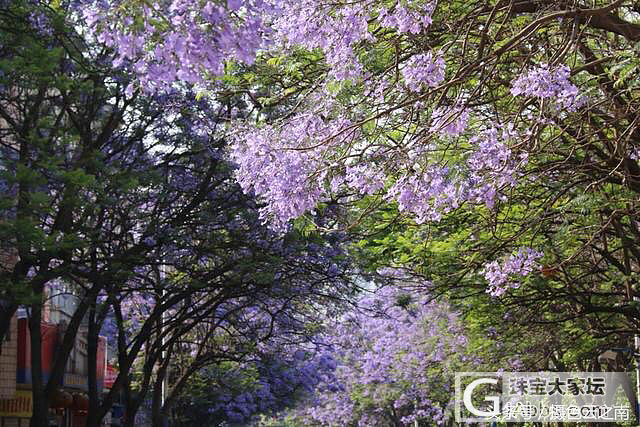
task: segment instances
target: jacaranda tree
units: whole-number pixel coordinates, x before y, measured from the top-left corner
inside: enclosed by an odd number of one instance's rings
[[[84,14],[96,24],[97,35],[119,49],[121,57],[132,61],[140,76],[130,89],[153,90],[181,81],[195,81],[206,94],[228,91],[222,71],[233,74],[238,65],[221,60],[255,62],[253,76],[234,89],[256,108],[233,127],[232,159],[238,164],[237,178],[245,190],[255,192],[265,203],[261,215],[277,229],[285,229],[290,220],[328,206],[346,206],[353,224],[376,207],[390,203],[418,224],[432,224],[463,210],[476,240],[461,254],[465,279],[496,297],[543,304],[556,320],[600,313],[610,319],[597,327],[609,334],[637,329],[638,313],[634,305],[638,257],[637,195],[639,174],[636,118],[638,89],[636,43],[640,37],[637,6],[631,1],[562,2],[551,1],[440,2],[419,0],[395,2],[330,2],[310,1],[249,1],[209,2],[203,8],[189,1],[101,4]],[[545,267],[536,284],[523,288],[520,279]],[[276,87],[260,87],[260,69]],[[273,102],[285,100],[284,108],[274,109]]]
[[[316,394],[309,398],[306,406],[293,413],[293,425],[368,426],[393,426],[421,424],[443,424],[451,419],[453,404],[453,374],[464,367],[470,370],[473,365],[465,351],[467,339],[458,315],[442,303],[432,301],[424,289],[408,289],[384,287],[361,298],[358,309],[343,315],[330,330],[329,337],[336,360],[336,373],[318,386]]]
[[[88,34],[80,15],[81,2],[48,4],[26,1],[7,4],[1,11],[0,107],[2,140],[2,251],[13,255],[17,262],[3,266],[1,295],[3,328],[19,306],[27,307],[31,332],[33,400],[32,426],[45,426],[52,394],[61,384],[67,360],[85,318],[88,324],[89,408],[86,425],[96,426],[121,394],[127,411],[124,424],[134,426],[136,413],[147,398],[152,401],[153,425],[161,425],[189,378],[201,369],[231,361],[238,363],[258,359],[262,353],[292,352],[291,346],[311,343],[318,314],[330,312],[354,291],[347,274],[349,267],[341,247],[344,238],[336,233],[332,239],[317,240],[311,233],[276,233],[260,223],[256,201],[243,193],[232,176],[233,166],[224,159],[225,140],[222,131],[230,115],[228,104],[199,98],[189,86],[154,94],[138,91],[128,92],[132,63],[124,61],[114,70],[116,55],[110,47]],[[53,368],[48,378],[43,375],[40,352],[43,300],[56,292],[61,282],[77,296],[77,304],[57,347]],[[118,376],[106,397],[97,389],[95,375],[97,342],[99,333],[108,333],[117,360]],[[173,365],[172,354],[189,354],[188,364]]]
[[[605,337],[624,346],[639,326],[637,277],[640,269],[640,226],[637,221],[640,188],[638,108],[638,70],[639,12],[636,3],[628,0],[562,1],[337,1],[237,0],[197,2],[182,0],[137,2],[126,0],[90,3],[70,10],[90,42],[117,51],[107,65],[135,78],[120,82],[122,101],[194,89],[193,99],[206,100],[224,112],[224,136],[232,142],[226,153],[236,165],[235,176],[245,193],[257,196],[260,219],[279,234],[290,229],[294,221],[298,230],[353,231],[363,238],[353,251],[372,271],[384,264],[407,269],[430,280],[429,295],[445,295],[479,323],[487,321],[477,314],[480,308],[497,304],[502,317],[494,319],[502,331],[516,317],[521,324],[565,325],[571,336]],[[22,173],[25,156],[11,172],[22,185],[16,191],[19,225],[27,221],[66,231],[78,185],[58,194],[66,210],[46,222],[32,211],[40,202],[37,177]],[[5,291],[10,302],[16,289],[38,289],[65,264],[56,264],[46,250],[34,251],[35,244],[20,243],[18,265],[9,275],[13,285]],[[581,352],[554,337],[542,354],[559,369],[567,352]],[[156,249],[136,244],[136,236],[154,238],[142,228],[118,255],[124,260],[132,260],[131,247],[150,253]],[[593,358],[602,342],[580,340],[590,351],[569,359]],[[197,161],[198,150],[190,149],[189,169],[200,173],[207,168]],[[158,223],[180,229],[183,219],[159,216]],[[200,237],[183,227],[189,246],[198,246]],[[29,27],[42,24],[42,15],[24,15]],[[31,123],[39,110],[30,107],[23,116]],[[29,89],[26,93],[45,99],[50,92]],[[207,114],[210,126],[220,122],[220,116]],[[191,212],[189,204],[177,206],[176,212]],[[86,187],[85,174],[71,177]],[[21,44],[4,43],[10,51]],[[165,259],[164,247],[154,253]],[[86,162],[87,156],[68,157]],[[64,242],[55,236],[50,245]],[[47,255],[31,261],[34,253]],[[42,79],[52,73],[34,73]],[[13,229],[7,241],[19,234]],[[12,286],[27,280],[28,286]]]
[[[97,4],[84,15],[97,24],[98,36],[119,49],[122,60],[131,60],[139,74],[129,91],[162,89],[180,81],[196,82],[205,94],[232,92],[254,107],[235,125],[232,158],[239,165],[237,176],[244,189],[256,193],[265,203],[261,216],[276,229],[286,229],[290,220],[320,208],[342,209],[351,230],[378,207],[391,213],[373,234],[369,229],[364,245],[390,264],[407,266],[431,278],[435,291],[471,301],[471,310],[480,307],[467,297],[481,294],[515,308],[509,315],[542,325],[575,321],[574,326],[624,342],[638,326],[638,312],[634,302],[638,260],[637,195],[638,191],[637,102],[637,57],[634,44],[640,37],[636,5],[621,1],[584,3],[548,1],[443,2],[412,1],[394,2],[250,1],[208,2],[203,8],[191,2]],[[238,66],[226,59],[255,63],[244,77],[237,78]],[[428,228],[412,227],[410,222],[397,222],[400,214]],[[414,242],[426,239],[435,243],[417,251]],[[546,358],[558,360],[561,351],[556,348]],[[218,79],[224,69],[233,80]]]

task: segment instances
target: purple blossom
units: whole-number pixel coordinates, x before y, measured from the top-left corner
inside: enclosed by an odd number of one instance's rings
[[[418,54],[411,57],[405,64],[401,72],[406,86],[412,91],[416,92],[420,91],[423,86],[434,87],[438,86],[444,79],[445,67],[444,59],[440,56],[434,57],[430,51],[425,54]]]
[[[289,48],[296,46],[302,46],[308,49],[321,49],[324,53],[327,62],[330,66],[330,76],[338,80],[360,78],[363,73],[363,68],[355,55],[355,48],[358,43],[365,40],[372,40],[373,36],[369,33],[367,20],[369,16],[366,5],[362,3],[354,3],[340,7],[333,4],[319,0],[305,0],[299,1],[283,2],[280,16],[274,20],[275,39]]]
[[[183,0],[172,0],[149,5],[144,2],[126,9],[114,4],[97,0],[83,8],[83,16],[88,30],[100,41],[118,50],[117,66],[129,61],[138,78],[139,87],[146,90],[169,90],[176,81],[207,86],[211,84],[210,76],[223,74],[225,60],[235,60],[251,64],[259,50],[272,47],[321,49],[329,66],[329,77],[337,80],[360,79],[366,75],[365,69],[358,59],[357,48],[364,42],[376,41],[374,35],[369,32],[370,23],[376,20],[383,26],[394,28],[399,32],[417,34],[425,29],[431,24],[436,2],[404,3],[388,8],[373,1],[361,2],[331,3],[318,0],[270,0],[264,1],[232,0],[225,2],[206,1],[202,3]],[[405,79],[412,90],[418,90],[423,83],[433,87],[444,78],[444,61],[440,58],[431,61],[430,54],[420,54],[411,59],[405,72]],[[133,15],[137,18],[134,26]]]
[[[346,177],[346,181],[349,187],[356,190],[362,195],[373,194],[383,188],[386,178],[384,174],[374,165],[370,164],[358,164],[354,166],[347,166]]]
[[[126,60],[130,60],[138,77],[141,88],[148,90],[162,89],[167,91],[176,80],[204,84],[206,75],[222,73],[224,62],[229,59],[250,63],[254,61],[257,50],[266,46],[271,32],[266,19],[273,9],[269,2],[258,2],[234,0],[227,3],[227,8],[212,1],[201,3],[182,0],[172,0],[152,7],[142,4],[134,10],[142,25],[133,25],[130,10],[99,1],[84,8],[84,18],[89,30],[102,42],[117,49],[119,53],[115,66],[121,65]],[[168,22],[171,26],[171,31],[164,31]]]
[[[231,158],[237,164],[236,177],[245,192],[253,192],[267,203],[261,212],[262,218],[270,223],[274,229],[282,230],[286,228],[289,221],[313,210],[317,204],[327,199],[330,187],[335,192],[345,181],[351,182],[358,191],[374,191],[381,185],[382,175],[370,168],[367,176],[357,178],[351,173],[346,181],[342,177],[334,175],[329,180],[330,156],[336,145],[350,141],[358,136],[357,132],[343,132],[351,123],[348,118],[340,117],[331,120],[322,118],[331,110],[330,100],[313,99],[316,103],[309,112],[296,115],[277,125],[254,126],[250,125],[239,126],[233,136],[233,143],[231,149]],[[334,136],[341,133],[340,137]]]
[[[383,287],[373,293],[363,295],[359,302],[360,310],[349,312],[330,329],[333,346],[340,355],[333,384],[340,383],[340,387],[321,386],[309,402],[309,406],[299,411],[298,416],[302,418],[301,424],[311,422],[323,425],[384,425],[385,411],[392,407],[395,414],[405,422],[421,421],[436,424],[443,424],[451,407],[451,401],[439,401],[436,396],[443,391],[443,382],[447,382],[448,370],[458,354],[463,351],[467,343],[458,315],[447,308],[446,304],[430,301],[428,295],[422,292],[411,292],[398,287]]]
[[[429,131],[435,133],[445,136],[457,136],[466,130],[469,119],[469,112],[462,107],[458,106],[454,107],[442,107],[436,108],[432,114],[432,123]]]
[[[542,99],[552,99],[560,108],[565,108],[570,111],[574,111],[582,106],[587,101],[584,97],[579,95],[579,89],[569,81],[570,69],[566,66],[562,65],[551,68],[547,63],[523,73],[513,83],[511,91],[512,95],[516,96],[520,95],[536,97]]]
[[[509,288],[517,288],[521,285],[514,280],[514,276],[526,276],[540,268],[536,261],[544,255],[542,252],[529,248],[522,248],[515,254],[511,255],[500,264],[496,260],[485,265],[483,272],[485,279],[490,283],[487,291],[491,296],[496,297],[502,296]]]
[[[474,137],[470,140],[473,148],[467,163],[471,174],[468,190],[468,200],[474,203],[484,203],[492,208],[500,194],[500,190],[506,186],[515,186],[519,169],[528,162],[526,155],[515,157],[509,147],[509,142],[519,137],[512,125],[507,125],[500,131],[494,127]]]
[[[262,217],[276,229],[285,229],[289,221],[312,209],[327,196],[320,180],[310,178],[320,166],[322,151],[310,149],[305,151],[303,147],[308,138],[321,139],[325,133],[324,122],[316,115],[306,115],[285,130],[270,126],[258,128],[248,128],[236,134],[231,154],[232,159],[237,165],[236,177],[246,193],[251,191],[268,202],[261,212]]]
[[[400,211],[407,211],[416,215],[416,223],[422,223],[429,221],[438,221],[442,215],[458,207],[462,199],[462,194],[459,187],[448,177],[448,169],[435,166],[429,166],[421,173],[401,176],[387,192],[387,198],[396,201]]]
[[[382,9],[379,15],[378,19],[383,26],[397,29],[401,33],[410,33],[417,34],[428,27],[432,22],[432,15],[436,6],[436,2],[430,2],[425,5],[423,10],[416,10],[404,4],[396,4],[395,7],[388,9]]]
[[[35,9],[30,13],[28,14],[28,18],[29,22],[33,29],[39,33],[44,36],[53,36],[53,28],[51,20],[49,16],[42,10]]]

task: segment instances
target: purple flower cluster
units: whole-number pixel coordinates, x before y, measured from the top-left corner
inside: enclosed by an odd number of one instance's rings
[[[400,33],[418,33],[427,28],[432,22],[431,17],[435,9],[436,3],[432,2],[416,7],[402,4],[387,8],[374,1],[364,2],[347,2],[343,4],[318,0],[283,2],[278,17],[274,20],[275,40],[284,43],[287,47],[302,46],[308,49],[321,49],[330,67],[329,76],[337,80],[356,79],[363,77],[365,71],[356,54],[356,46],[363,41],[373,41],[376,39],[369,30],[369,22],[376,22],[383,26],[396,29]]]
[[[333,373],[336,367],[336,363],[331,354],[326,352],[312,353],[313,357],[309,357],[303,350],[284,352],[279,348],[267,348],[265,352],[256,359],[244,364],[239,364],[236,369],[231,369],[218,376],[209,374],[212,386],[220,388],[218,398],[208,410],[213,413],[218,412],[228,421],[234,423],[247,423],[258,413],[263,413],[282,409],[294,402],[295,396],[300,390],[313,391],[320,382],[328,382],[334,380]],[[237,386],[232,386],[240,379],[251,386],[232,392]],[[252,375],[259,375],[259,380],[251,379]]]
[[[33,28],[35,30],[39,33],[44,36],[53,36],[53,28],[51,20],[49,16],[43,10],[35,9],[28,16],[29,22]]]
[[[417,421],[441,424],[446,420],[451,401],[438,401],[435,396],[444,394],[450,397],[443,388],[448,379],[447,368],[465,347],[467,342],[458,316],[444,305],[429,301],[429,297],[423,293],[406,291],[396,287],[383,287],[373,294],[364,296],[359,303],[360,310],[346,314],[333,329],[332,335],[335,350],[340,355],[335,377],[336,382],[332,387],[328,384],[321,388],[308,407],[302,411],[302,417],[322,425],[386,425],[390,415],[387,411],[393,407],[393,415],[405,425]]]
[[[425,5],[419,11],[409,7],[405,4],[397,3],[394,8],[386,9],[382,9],[378,17],[378,21],[385,27],[394,28],[401,33],[408,33],[417,34],[428,27],[432,22],[432,15],[436,6],[436,2],[432,2]]]
[[[443,214],[458,207],[462,196],[460,189],[448,176],[448,169],[435,166],[430,166],[421,174],[404,175],[397,180],[387,193],[387,198],[397,202],[399,210],[410,212],[416,215],[415,222],[420,223],[439,220]]]
[[[267,206],[262,209],[261,216],[268,221],[277,229],[285,229],[289,220],[298,217],[307,211],[313,209],[324,197],[324,192],[318,181],[309,178],[318,167],[318,158],[314,151],[296,151],[272,146],[272,142],[280,136],[274,128],[267,127],[251,131],[251,138],[248,133],[243,142],[235,144],[230,158],[237,164],[236,178],[246,192],[252,191],[267,202]]]
[[[429,131],[444,136],[458,136],[466,130],[470,118],[469,111],[457,105],[456,107],[440,107],[435,109],[432,114],[432,123]]]
[[[435,56],[430,52],[423,54],[417,54],[411,57],[405,64],[401,72],[406,86],[411,90],[417,92],[421,90],[423,86],[434,87],[438,86],[444,79],[445,74],[445,62],[443,58],[439,56]]]
[[[569,81],[570,69],[566,66],[550,67],[547,63],[520,75],[513,83],[511,91],[512,95],[516,96],[520,95],[536,97],[542,99],[550,99],[556,103],[560,108],[564,108],[570,111],[574,111],[582,106],[586,101],[584,97],[580,96],[578,88]]]
[[[362,161],[345,165],[346,161],[336,157],[342,154],[341,148],[360,138],[361,134],[344,132],[340,138],[332,138],[350,125],[350,120],[324,120],[317,112],[298,115],[280,125],[248,126],[236,134],[231,154],[238,166],[236,176],[245,191],[252,191],[266,202],[261,214],[276,229],[284,229],[290,220],[314,209],[316,205],[329,197],[329,193],[338,194],[342,191],[366,195],[384,192],[386,199],[397,202],[399,210],[413,214],[417,223],[440,220],[443,215],[457,208],[463,203],[484,204],[492,208],[502,196],[504,189],[515,185],[521,169],[527,162],[526,154],[516,156],[510,148],[519,136],[512,126],[506,126],[501,130],[491,128],[470,139],[472,147],[467,159],[451,168],[427,163],[423,160],[413,170],[402,175],[385,191],[387,178],[378,161]],[[450,117],[453,123],[443,125],[451,136],[464,128],[469,114],[462,110],[447,110],[436,114],[436,121]]]
[[[289,48],[296,46],[302,46],[310,50],[319,49],[323,51],[327,62],[330,66],[330,76],[338,80],[361,78],[363,69],[355,54],[355,48],[358,43],[364,40],[372,40],[373,38],[368,29],[369,12],[366,3],[354,3],[341,7],[337,7],[332,3],[319,0],[283,2],[280,17],[275,19],[274,26],[276,33],[275,38]]]
[[[375,165],[367,164],[357,164],[353,166],[347,166],[345,180],[349,187],[357,191],[362,195],[373,194],[377,192],[384,187],[386,177]]]
[[[326,183],[327,169],[325,154],[335,145],[325,141],[350,124],[347,119],[324,120],[318,110],[298,115],[280,126],[268,125],[258,127],[246,125],[235,133],[231,150],[231,158],[237,164],[236,177],[245,192],[253,192],[268,203],[261,211],[262,218],[270,223],[274,229],[284,230],[287,226],[288,222],[315,208],[318,203],[326,199],[328,195]],[[363,190],[373,190],[377,178],[375,174],[355,183]],[[320,108],[324,108],[324,104],[318,104]]]
[[[88,6],[84,9],[85,23],[89,30],[94,32],[98,40],[117,49],[120,55],[115,65],[130,61],[143,89],[168,89],[176,81],[203,84],[208,76],[222,74],[225,61],[232,59],[252,63],[258,49],[265,46],[270,29],[265,19],[273,10],[272,4],[264,1],[245,1],[235,0],[224,3],[209,1],[203,3],[186,0],[172,0],[165,2],[157,2],[152,6],[148,3],[122,8],[110,3],[96,1],[92,8]]]
[[[520,248],[518,253],[510,255],[501,265],[498,261],[491,262],[485,265],[483,272],[485,279],[490,283],[487,291],[491,296],[496,297],[502,296],[509,288],[517,288],[521,285],[512,279],[516,276],[526,276],[530,274],[535,270],[540,269],[536,261],[544,255],[542,252],[529,248]]]
[[[455,173],[449,168],[431,165],[425,167],[421,173],[406,174],[397,180],[387,193],[387,199],[397,201],[399,210],[410,212],[416,215],[415,222],[439,221],[443,215],[459,207],[462,203],[485,204],[491,209],[504,188],[515,185],[520,168],[527,163],[527,155],[514,156],[509,146],[509,142],[518,136],[511,126],[506,126],[502,131],[492,128],[472,138],[472,149],[466,162],[459,165],[457,170],[465,173]],[[462,123],[456,125],[462,128]]]
[[[448,149],[438,145],[438,138],[459,137],[467,131],[471,112],[459,104],[434,109],[428,131],[436,142],[406,138],[393,148],[365,135],[360,129],[373,122],[361,119],[380,107],[373,102],[393,103],[408,94],[439,86],[445,79],[445,60],[439,53],[414,50],[415,54],[399,64],[401,77],[399,84],[388,74],[370,75],[362,60],[372,44],[383,46],[386,40],[376,38],[380,27],[395,30],[402,41],[425,30],[431,23],[436,1],[403,1],[390,5],[370,0],[359,2],[326,2],[319,0],[238,0],[198,4],[187,0],[170,0],[130,6],[128,16],[112,3],[107,7],[96,6],[85,13],[87,25],[97,28],[100,39],[119,50],[119,63],[128,64],[139,76],[138,84],[149,89],[169,87],[176,81],[207,85],[213,76],[222,72],[225,59],[252,62],[258,49],[269,46],[290,49],[301,47],[322,52],[328,66],[328,78],[319,83],[310,101],[299,105],[298,111],[279,122],[262,125],[231,125],[235,132],[231,154],[238,167],[236,175],[244,190],[255,194],[266,204],[261,213],[275,228],[284,229],[290,220],[312,210],[330,196],[384,194],[388,200],[396,201],[400,210],[414,214],[418,222],[432,221],[465,203],[494,205],[504,197],[505,189],[515,186],[527,155],[511,151],[520,138],[509,128],[498,130],[500,123],[491,123],[470,140],[471,148],[454,146],[455,158],[450,161]],[[525,72],[513,82],[512,94],[553,100],[557,105],[570,110],[579,107],[583,99],[569,79],[568,67],[543,65]],[[328,81],[366,78],[372,97],[353,105],[341,98],[328,101]],[[397,108],[375,121],[381,135],[389,131],[413,132],[412,125],[406,126],[407,109]],[[334,102],[333,107],[315,105]],[[393,178],[386,176],[392,170]]]
[[[473,149],[468,161],[468,167],[471,173],[467,198],[473,203],[483,203],[490,207],[494,206],[501,189],[507,186],[515,186],[518,171],[527,161],[526,154],[516,158],[509,147],[509,142],[516,139],[518,135],[511,125],[506,125],[501,132],[497,128],[492,128],[470,139]]]
[[[118,62],[130,60],[138,77],[140,86],[145,89],[167,89],[176,81],[203,84],[211,77],[222,73],[225,61],[230,59],[248,63],[253,62],[259,50],[270,46],[301,47],[322,50],[330,67],[329,76],[338,80],[362,78],[364,69],[356,54],[356,47],[360,42],[376,40],[369,30],[370,22],[395,29],[400,33],[418,33],[430,25],[437,2],[399,4],[388,8],[374,1],[356,2],[326,2],[319,0],[238,0],[194,2],[187,0],[170,0],[166,2],[131,4],[124,7],[118,2],[95,1],[93,6],[83,8],[86,26],[103,42],[118,49],[120,56]]]

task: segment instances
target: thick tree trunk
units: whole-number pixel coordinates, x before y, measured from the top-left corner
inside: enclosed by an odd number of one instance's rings
[[[162,396],[161,398],[162,391],[162,387],[161,383],[156,382],[153,393],[152,404],[152,427],[164,427],[164,415],[162,409]]]
[[[33,404],[32,409],[32,416],[30,422],[30,427],[48,427],[48,418],[49,404],[48,399],[44,392],[43,376],[42,369],[42,345],[41,322],[41,303],[38,301],[30,306],[31,312],[28,320],[30,332],[31,360]]]
[[[161,364],[156,374],[156,379],[152,399],[152,427],[165,427],[168,423],[170,407],[173,399],[169,399],[168,390],[164,389],[164,383],[166,379],[170,364],[170,357],[166,356],[161,360]],[[171,354],[172,345],[167,348],[167,354]]]
[[[163,394],[164,392],[163,387],[163,383],[164,377],[166,370],[163,362],[163,364],[158,370],[156,374],[156,379],[153,390],[152,397],[152,410],[151,414],[152,418],[152,427],[164,427],[163,404]]]
[[[86,427],[98,427],[102,418],[98,413],[99,400],[100,396],[97,387],[97,354],[99,337],[96,322],[95,324],[96,316],[95,308],[93,305],[89,310],[89,316],[87,340],[87,358],[88,380],[88,387],[89,403]]]

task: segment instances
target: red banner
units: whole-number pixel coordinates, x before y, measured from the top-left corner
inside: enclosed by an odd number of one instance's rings
[[[96,370],[97,389],[99,393],[102,393],[103,389],[105,386],[105,378],[107,371],[106,355],[107,343],[107,338],[103,336],[99,336],[98,339],[97,355]]]
[[[31,384],[32,381],[31,370],[32,357],[31,352],[31,341],[29,326],[26,318],[18,319],[18,344],[17,383],[22,384]],[[58,335],[58,330],[56,325],[41,323],[41,333],[42,339],[41,346],[42,350],[41,357],[42,368],[44,380],[48,380],[52,367]]]
[[[107,389],[111,389],[117,377],[118,373],[117,368],[111,364],[107,364],[106,377],[105,376],[104,387]]]

